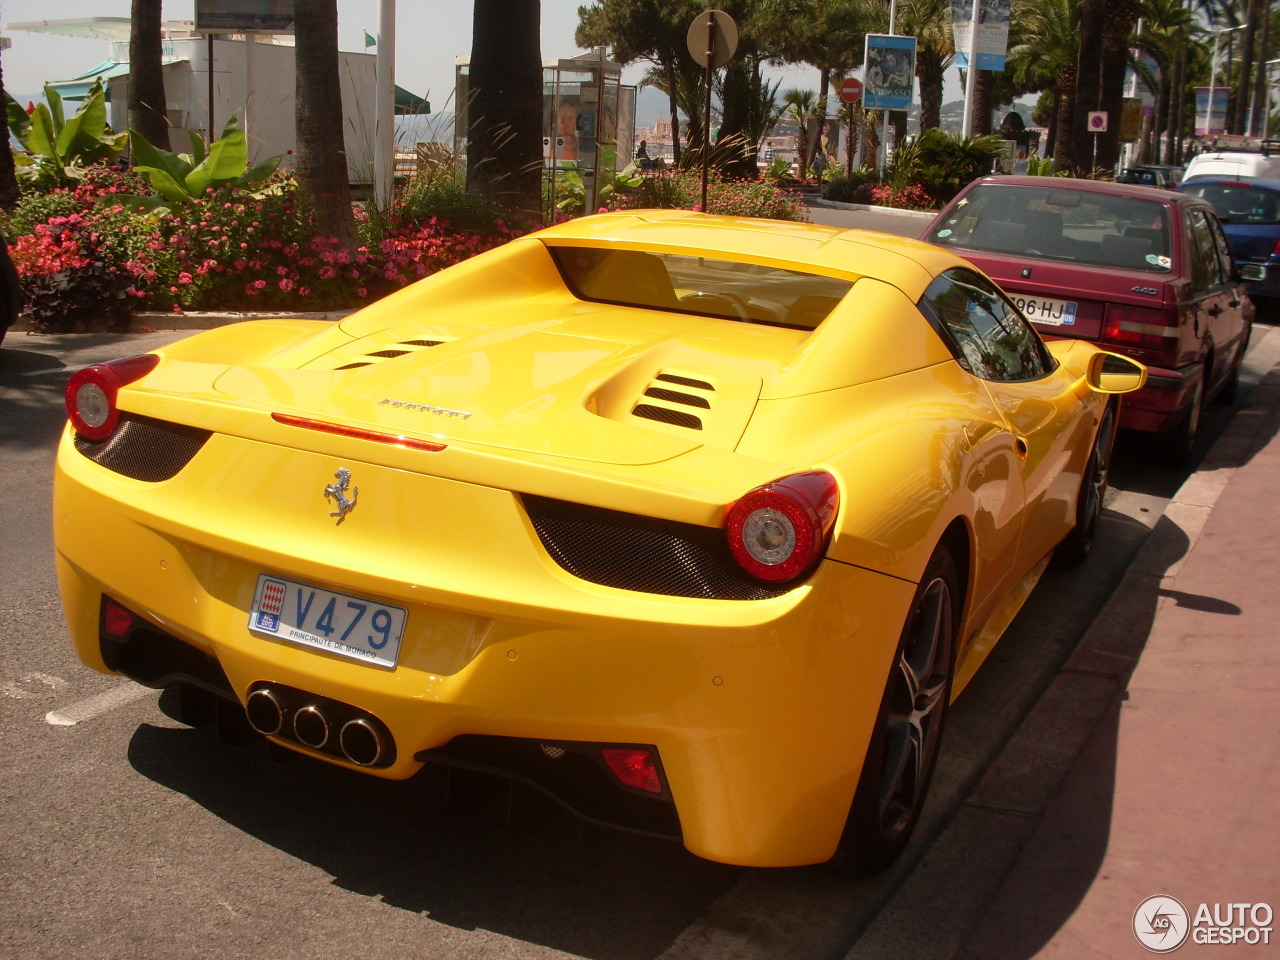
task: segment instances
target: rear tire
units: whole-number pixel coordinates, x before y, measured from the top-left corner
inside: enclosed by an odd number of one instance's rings
[[[951,691],[956,629],[959,623],[960,587],[956,564],[946,546],[938,546],[919,583],[896,650],[861,775],[833,864],[846,872],[862,875],[882,871],[897,859],[912,834],[924,803],[936,761]]]
[[[1204,383],[1203,379],[1196,386],[1192,402],[1178,427],[1172,432],[1161,437],[1163,457],[1168,464],[1179,468],[1189,466],[1192,459],[1205,404]]]
[[[1100,520],[1103,502],[1108,485],[1109,468],[1114,447],[1116,430],[1116,405],[1110,402],[1104,411],[1083,476],[1077,500],[1075,525],[1055,550],[1053,560],[1058,567],[1073,567],[1085,562],[1092,549]]]

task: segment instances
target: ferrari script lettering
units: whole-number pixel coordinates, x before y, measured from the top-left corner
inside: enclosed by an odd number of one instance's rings
[[[467,419],[471,416],[470,412],[417,403],[386,398],[380,401],[378,405],[386,405],[426,413],[462,419]]]

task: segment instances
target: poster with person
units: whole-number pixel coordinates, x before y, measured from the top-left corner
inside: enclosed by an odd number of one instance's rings
[[[869,34],[866,37],[863,105],[868,109],[904,110],[909,108],[913,100],[916,57],[916,37]]]

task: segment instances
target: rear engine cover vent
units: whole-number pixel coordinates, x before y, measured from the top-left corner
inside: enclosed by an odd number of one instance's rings
[[[403,356],[417,351],[418,349],[441,345],[444,341],[436,340],[416,339],[397,343],[392,346],[368,353],[361,359],[338,366],[334,370],[344,370],[367,366],[379,361]],[[402,347],[407,347],[412,349],[398,349]]]
[[[663,372],[656,375],[653,382],[645,389],[643,397],[658,403],[640,401],[631,409],[634,416],[695,430],[703,430],[703,419],[691,410],[711,410],[711,397],[706,394],[714,394],[715,389],[712,384],[704,380],[668,372]],[[661,384],[675,384],[687,389],[676,390]]]

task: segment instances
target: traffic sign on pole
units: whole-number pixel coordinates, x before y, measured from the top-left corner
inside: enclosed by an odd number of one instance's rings
[[[855,77],[849,77],[842,82],[839,92],[840,97],[844,102],[853,103],[857,102],[861,99],[863,91],[863,86],[860,80]]]
[[[1106,132],[1108,128],[1108,111],[1089,111],[1087,117],[1087,124],[1089,132],[1096,133]]]

